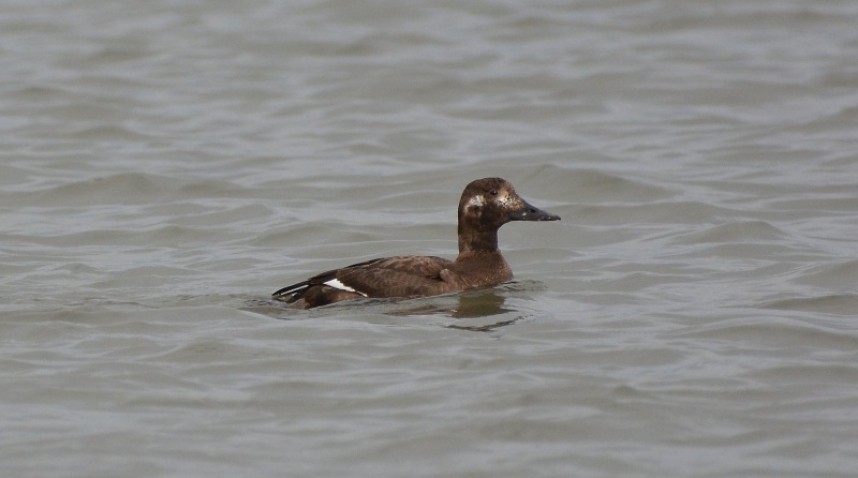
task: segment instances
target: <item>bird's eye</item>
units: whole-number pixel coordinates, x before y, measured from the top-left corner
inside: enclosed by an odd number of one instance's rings
[[[491,196],[498,196],[499,193],[498,190],[491,190],[490,193]]]

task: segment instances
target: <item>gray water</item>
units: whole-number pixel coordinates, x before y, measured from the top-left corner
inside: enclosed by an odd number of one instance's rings
[[[858,469],[858,5],[854,0],[592,1],[343,2],[339,1],[6,1],[0,2],[0,472],[7,477],[225,476],[520,477],[852,477]],[[530,202],[564,217],[561,223],[514,223],[501,229],[501,246],[516,275],[516,283],[460,296],[293,311],[267,300],[272,291],[325,269],[391,254],[456,255],[455,208],[465,183],[484,176],[503,176]]]

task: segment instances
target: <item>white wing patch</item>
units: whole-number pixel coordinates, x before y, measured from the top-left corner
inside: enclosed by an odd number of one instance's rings
[[[355,289],[344,284],[340,281],[335,278],[330,280],[323,283],[323,284],[337,289],[355,293],[359,294],[367,298],[367,294],[363,293],[364,292],[356,291]]]

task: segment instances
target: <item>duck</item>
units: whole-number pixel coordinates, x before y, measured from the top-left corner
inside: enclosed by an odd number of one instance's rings
[[[369,298],[410,298],[427,297],[477,289],[491,288],[512,280],[512,270],[498,248],[498,229],[511,221],[560,221],[560,217],[533,206],[518,195],[510,182],[497,176],[471,181],[463,190],[458,207],[458,255],[452,260],[434,256],[406,255],[378,258],[319,273],[307,279],[279,289],[272,294],[272,299],[289,304],[291,308],[308,309],[344,301]]]

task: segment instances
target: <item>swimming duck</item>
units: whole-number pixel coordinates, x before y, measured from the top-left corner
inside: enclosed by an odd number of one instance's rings
[[[409,298],[433,296],[454,292],[497,286],[512,279],[512,270],[498,249],[497,230],[510,221],[559,221],[560,217],[532,206],[517,194],[512,184],[501,178],[484,178],[473,181],[466,186],[460,198],[458,209],[458,256],[452,261],[437,256],[399,256],[375,259],[320,273],[306,280],[282,288],[273,293],[272,299],[286,302],[297,308],[307,309],[346,300],[365,298]]]

